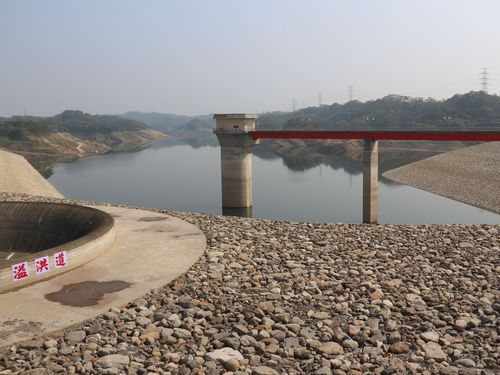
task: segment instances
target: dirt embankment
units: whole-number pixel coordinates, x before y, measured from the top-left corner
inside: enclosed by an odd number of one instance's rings
[[[133,131],[125,131],[104,133],[100,133],[89,136],[83,136],[62,132],[56,132],[45,134],[37,134],[29,135],[25,141],[16,143],[9,146],[8,150],[24,156],[43,176],[48,176],[52,173],[51,169],[53,165],[57,163],[73,161],[91,155],[104,154],[110,152],[122,152],[139,150],[144,148],[155,142],[167,138],[167,134],[152,130],[135,130]]]

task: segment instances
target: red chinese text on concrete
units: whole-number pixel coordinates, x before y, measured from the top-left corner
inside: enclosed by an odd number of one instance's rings
[[[24,279],[29,277],[29,267],[28,262],[24,262],[18,264],[12,265],[12,272],[13,280],[16,281]]]
[[[63,252],[56,253],[54,256],[55,268],[58,268],[67,266],[67,255],[66,251],[61,251]]]
[[[44,257],[36,259],[35,262],[36,273],[39,274],[45,273],[45,272],[49,271],[49,258],[48,256],[44,256]]]

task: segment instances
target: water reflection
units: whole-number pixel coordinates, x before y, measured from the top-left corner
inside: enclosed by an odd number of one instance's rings
[[[181,211],[298,221],[335,222],[360,223],[362,214],[362,162],[332,155],[304,162],[295,157],[270,155],[267,151],[254,153],[253,164],[253,208],[221,210],[221,188],[220,149],[216,147],[193,148],[177,140],[167,140],[144,150],[132,153],[119,153],[85,158],[73,163],[55,166],[53,176],[48,180],[67,198],[106,202],[113,202],[130,205]],[[380,178],[379,191],[379,223],[500,223],[500,216],[442,197]],[[403,164],[402,152],[391,154],[382,162],[391,167]]]

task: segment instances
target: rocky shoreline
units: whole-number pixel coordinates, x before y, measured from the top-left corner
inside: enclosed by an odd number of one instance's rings
[[[440,374],[495,374],[500,372],[500,341],[498,335],[500,307],[499,277],[500,273],[499,245],[500,225],[388,225],[384,226],[300,223],[215,216],[191,213],[166,212],[198,226],[207,236],[207,249],[201,259],[183,276],[163,288],[153,291],[122,308],[116,308],[95,319],[32,341],[0,349],[0,374],[26,373],[33,374],[65,373],[108,374],[302,374],[400,374],[409,373]],[[0,200],[50,200],[46,198],[0,194]]]

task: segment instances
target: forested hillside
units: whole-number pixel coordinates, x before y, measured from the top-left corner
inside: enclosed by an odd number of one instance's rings
[[[137,131],[149,129],[146,125],[140,122],[109,115],[93,115],[76,110],[67,110],[53,117],[15,116],[8,118],[0,118],[0,137],[4,138],[4,142],[11,141],[19,141],[33,134],[45,134],[57,132],[64,132],[87,137],[100,133],[107,133],[127,131]]]
[[[115,151],[126,151],[143,148],[156,140],[165,138],[167,134],[183,141],[194,147],[219,145],[212,131],[215,125],[212,115],[188,116],[154,113],[129,112],[120,116],[102,115],[92,115],[78,111],[69,110],[52,117],[15,116],[10,118],[0,118],[0,146],[24,155],[45,174],[51,173],[49,168],[54,162],[72,160],[85,155]],[[380,99],[365,102],[355,101],[306,108],[293,112],[277,112],[260,114],[256,122],[259,129],[338,130],[374,129],[387,130],[410,129],[414,130],[435,129],[451,130],[486,129],[500,131],[500,97],[482,92],[471,92],[464,94],[458,94],[446,100],[423,99],[397,95],[390,95]],[[255,153],[263,157],[281,156],[292,168],[302,169],[323,163],[327,157],[334,155],[355,160],[361,158],[359,141],[336,141],[266,140],[255,149]],[[381,170],[438,153],[461,147],[464,143],[432,142],[393,142],[387,141],[380,144]],[[151,130],[148,125],[159,131]]]
[[[496,95],[489,95],[483,92],[471,92],[466,94],[456,95],[448,99],[440,101],[432,99],[414,98],[396,95],[390,95],[383,98],[366,102],[352,101],[345,103],[306,108],[294,112],[268,113],[259,115],[256,126],[260,129],[317,130],[440,130],[474,130],[483,129],[500,131],[500,97]],[[255,149],[255,153],[268,156],[271,152],[283,158],[285,164],[293,169],[302,170],[322,164],[328,164],[337,162],[331,156],[357,160],[361,158],[361,142],[357,140],[346,141],[338,140],[280,140],[265,140]],[[379,146],[379,171],[382,172],[424,158],[471,144],[462,142],[425,142],[403,141],[382,141]],[[360,164],[356,164],[356,168],[360,171]]]
[[[92,115],[75,110],[67,110],[62,113],[52,117],[14,116],[10,118],[0,118],[0,147],[7,149],[25,156],[37,169],[45,175],[50,174],[50,168],[54,163],[72,160],[91,154],[100,154],[112,151],[129,151],[143,148],[155,141],[166,138],[165,134],[149,129],[146,125],[136,121],[108,115]]]
[[[498,127],[500,123],[500,96],[494,95],[489,95],[484,92],[471,92],[466,94],[456,95],[446,100],[438,101],[430,98],[426,99],[395,95],[390,95],[380,99],[365,102],[351,101],[344,104],[335,104],[305,108],[295,112],[279,113],[269,113],[260,115],[258,121],[258,127],[262,129],[284,129],[309,130],[358,129],[374,128],[383,129],[394,129],[409,128],[416,129],[431,128],[435,129],[446,128],[464,129],[482,127]]]

